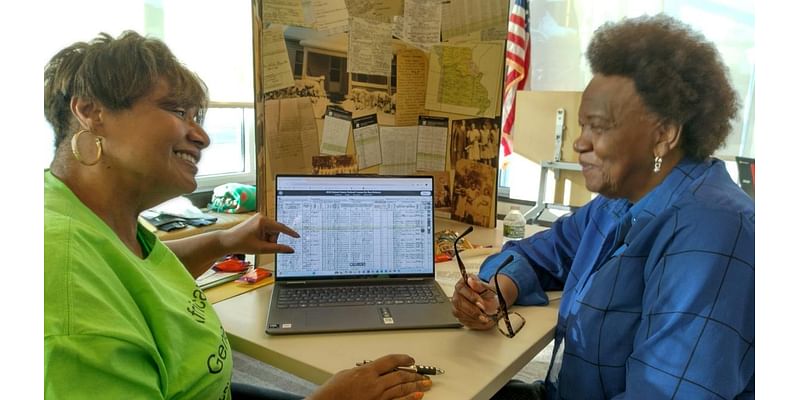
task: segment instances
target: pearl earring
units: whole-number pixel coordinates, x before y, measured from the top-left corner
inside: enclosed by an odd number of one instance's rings
[[[654,165],[653,172],[656,173],[660,172],[663,159],[659,156],[655,156],[654,159]]]

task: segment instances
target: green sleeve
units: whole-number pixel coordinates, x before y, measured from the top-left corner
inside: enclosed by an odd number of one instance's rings
[[[80,335],[45,337],[44,360],[45,399],[163,399],[166,388],[161,387],[162,378],[158,372],[162,369],[158,362],[140,347],[120,339],[93,335]]]

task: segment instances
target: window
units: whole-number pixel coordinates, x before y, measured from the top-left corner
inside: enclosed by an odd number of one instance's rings
[[[293,74],[297,80],[302,77],[303,69],[303,61],[304,55],[302,50],[296,50],[295,53],[294,65]]]
[[[336,57],[330,57],[330,82],[340,82],[341,72],[341,59]]]
[[[392,59],[391,70],[391,80],[390,78],[391,93],[396,93],[397,91],[397,59],[396,55],[393,55]]]
[[[225,183],[232,182],[241,182],[253,184],[255,180],[255,161],[252,151],[254,147],[254,110],[250,104],[224,103],[212,103],[207,112],[204,122],[204,128],[212,140],[212,144],[203,151],[202,157],[198,165],[198,185],[198,190],[208,190]]]
[[[383,88],[387,85],[387,80],[386,76],[376,75],[372,75],[360,73],[352,73],[352,80],[354,84],[358,83],[369,84]]]
[[[61,2],[53,3],[47,14],[54,21],[44,21],[60,28],[58,38],[49,42],[50,48],[39,48],[42,67],[59,50],[76,41],[86,41],[96,37],[99,32],[105,32],[115,37],[125,30],[134,30],[141,34],[159,38],[167,44],[179,60],[202,78],[208,87],[211,101],[204,126],[211,139],[211,145],[205,150],[199,166],[198,190],[207,190],[226,182],[255,184],[254,139],[252,31],[251,1],[242,0],[199,3],[191,0],[148,0],[121,2],[109,8],[106,1],[88,0],[80,7]],[[54,151],[52,130],[45,120],[43,127],[44,166],[50,165]],[[62,24],[64,20],[82,20],[81,24]],[[299,61],[302,66],[302,56]]]

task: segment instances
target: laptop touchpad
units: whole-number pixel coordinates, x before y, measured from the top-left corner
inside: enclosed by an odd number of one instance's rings
[[[373,327],[378,321],[378,315],[372,307],[359,307],[355,308],[341,307],[329,307],[329,308],[307,309],[306,318],[308,326],[341,327],[346,328],[366,324]]]

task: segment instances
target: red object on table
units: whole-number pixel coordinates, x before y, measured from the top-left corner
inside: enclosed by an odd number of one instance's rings
[[[452,257],[447,254],[442,253],[435,256],[435,263],[444,262],[452,260]]]
[[[238,281],[241,281],[251,283],[255,283],[263,279],[272,276],[272,271],[261,268],[256,268],[242,276]]]
[[[218,271],[225,272],[242,272],[248,269],[251,263],[246,261],[239,259],[235,257],[229,257],[225,259],[214,264],[212,268]]]

